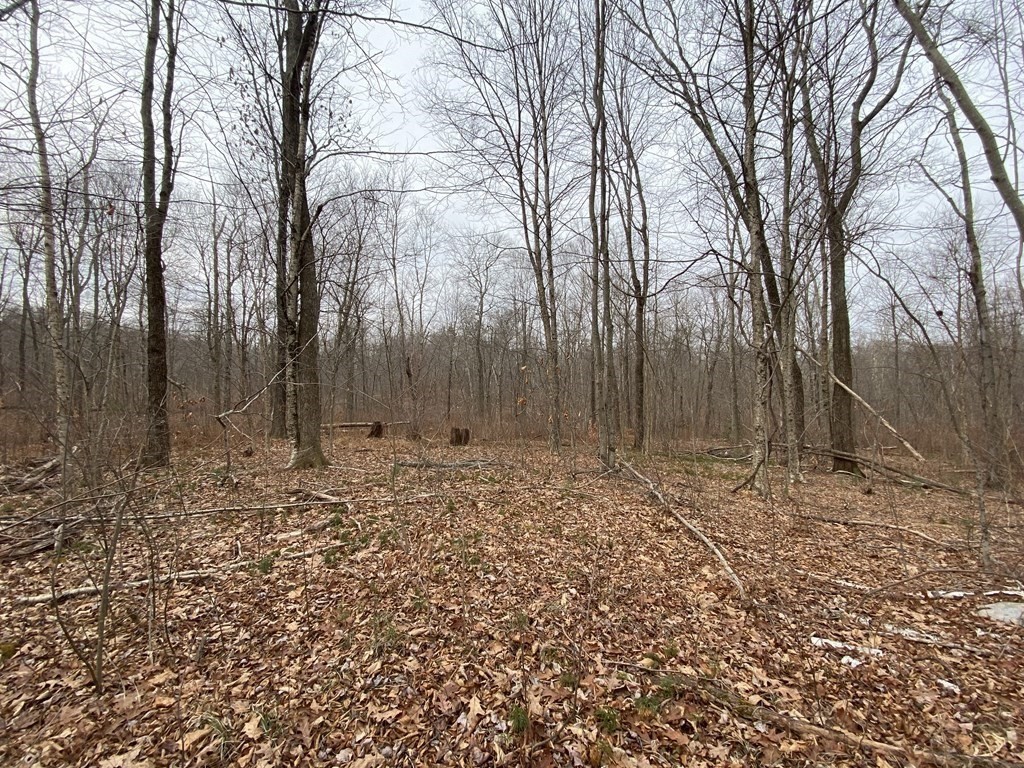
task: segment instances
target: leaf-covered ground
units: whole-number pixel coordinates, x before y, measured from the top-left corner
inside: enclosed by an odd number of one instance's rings
[[[719,545],[748,591],[745,605],[715,558],[638,483],[620,474],[602,474],[588,453],[554,459],[538,446],[476,445],[461,449],[357,438],[335,440],[330,470],[288,473],[283,446],[232,458],[230,472],[216,452],[181,458],[174,474],[143,476],[127,499],[112,486],[103,498],[69,505],[68,516],[93,517],[54,559],[53,550],[4,565],[0,585],[0,764],[117,766],[272,765],[424,766],[919,765],[1010,765],[1024,760],[1024,629],[975,615],[981,604],[1022,599],[1012,578],[978,573],[974,501],[951,494],[809,471],[806,483],[769,502],[732,490],[748,466],[703,455],[665,454],[634,461],[684,516]],[[98,696],[79,653],[94,666],[100,598],[86,593],[54,605],[41,596],[99,583],[108,562],[112,587],[104,640],[103,692]],[[995,556],[1005,574],[1024,571],[1020,509],[992,502]],[[8,496],[3,507],[4,530],[29,514],[54,517],[52,492]],[[124,512],[118,550],[107,558],[119,508]]]

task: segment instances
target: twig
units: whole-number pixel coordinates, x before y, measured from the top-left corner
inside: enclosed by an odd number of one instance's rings
[[[640,473],[628,463],[620,460],[619,465],[629,471],[635,479],[647,485],[651,493],[671,515],[714,554],[730,579],[736,587],[742,604],[747,605],[749,600],[742,584],[737,575],[721,551],[703,532],[674,509],[666,498],[650,479]]]
[[[793,568],[794,572],[809,579],[832,585],[861,592],[868,593],[875,591],[875,588],[854,582],[842,579],[835,579],[801,569],[797,568]]]

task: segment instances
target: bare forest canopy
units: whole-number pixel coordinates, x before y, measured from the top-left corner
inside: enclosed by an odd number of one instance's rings
[[[289,438],[292,467],[322,465],[321,426],[344,422],[404,422],[409,435],[444,438],[451,428],[471,428],[474,436],[546,438],[552,448],[594,438],[602,462],[614,467],[617,453],[693,439],[749,446],[752,487],[766,494],[766,467],[780,459],[795,482],[808,446],[832,451],[833,468],[857,473],[878,446],[961,461],[988,486],[1004,486],[1020,467],[1024,216],[1019,190],[1022,9],[1011,0],[919,5],[903,2],[738,2],[494,0],[467,3],[438,0],[410,8],[304,0],[280,3],[167,1],[97,6],[33,0],[3,8],[0,143],[0,386],[5,456],[28,452],[42,438],[100,467],[138,454],[146,465],[164,465],[178,441],[223,433]]]

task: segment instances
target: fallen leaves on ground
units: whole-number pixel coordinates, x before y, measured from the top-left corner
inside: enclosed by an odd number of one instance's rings
[[[283,447],[274,447],[225,468],[216,454],[183,458],[174,474],[153,477],[131,495],[118,548],[109,559],[111,600],[104,633],[103,692],[97,696],[86,664],[95,666],[100,597],[92,595],[32,607],[19,599],[94,585],[108,562],[109,523],[93,525],[55,558],[48,552],[6,566],[0,591],[0,760],[2,764],[133,766],[277,765],[418,766],[926,765],[931,759],[1024,761],[1024,630],[976,616],[987,591],[1021,587],[978,570],[972,501],[947,494],[879,483],[866,495],[861,480],[809,471],[809,482],[769,501],[730,491],[747,467],[701,455],[660,455],[635,464],[725,552],[753,600],[743,607],[712,555],[648,497],[646,489],[580,454],[555,459],[531,444],[434,449],[398,442],[351,439],[334,446],[332,469],[285,473]],[[997,560],[1021,572],[1021,512],[1005,504],[994,517]],[[881,522],[897,528],[835,525],[815,515]],[[53,502],[39,492],[18,502],[20,510]],[[949,546],[940,546],[896,528],[913,529]]]

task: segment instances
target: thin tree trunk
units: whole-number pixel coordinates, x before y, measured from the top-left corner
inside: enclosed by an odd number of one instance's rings
[[[47,339],[52,358],[54,391],[57,417],[55,436],[66,465],[69,447],[70,407],[64,341],[65,322],[56,273],[56,238],[52,181],[46,135],[43,127],[38,105],[38,87],[40,60],[38,37],[41,14],[37,0],[30,0],[30,50],[31,60],[27,88],[29,111],[35,141],[39,179],[39,202],[43,239]]]

